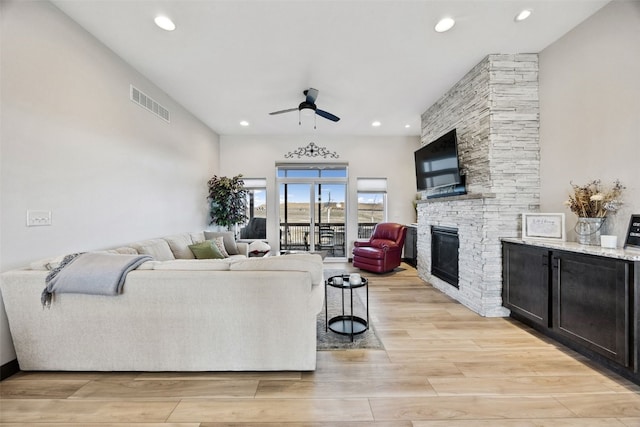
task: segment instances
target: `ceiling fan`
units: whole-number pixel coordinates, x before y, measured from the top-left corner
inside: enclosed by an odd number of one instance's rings
[[[268,113],[271,115],[275,115],[299,110],[299,124],[301,124],[301,119],[302,115],[314,115],[314,130],[315,128],[315,116],[318,115],[329,120],[336,122],[340,120],[340,118],[326,111],[317,108],[315,103],[319,90],[310,87],[309,89],[302,91],[306,98],[305,101],[301,102],[297,108],[292,108]]]

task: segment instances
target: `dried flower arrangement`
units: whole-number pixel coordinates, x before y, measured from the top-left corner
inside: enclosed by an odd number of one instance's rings
[[[570,209],[574,213],[579,217],[590,218],[602,218],[606,217],[608,213],[617,211],[622,203],[621,198],[622,192],[625,188],[619,180],[615,180],[612,186],[606,190],[601,189],[601,180],[594,180],[582,186],[571,183],[573,189],[573,193],[565,203]]]

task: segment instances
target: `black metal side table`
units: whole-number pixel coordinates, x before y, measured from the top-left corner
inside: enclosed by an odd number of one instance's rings
[[[368,330],[369,322],[368,280],[361,276],[361,282],[352,284],[349,281],[349,275],[342,275],[328,278],[325,282],[325,317],[326,321],[325,330],[330,330],[335,333],[350,336],[352,343],[354,340],[354,336],[362,333]],[[341,314],[330,318],[328,316],[327,291],[329,287],[341,289],[342,309]],[[365,287],[366,297],[366,301],[364,302],[367,319],[354,315],[353,298],[353,290],[361,287]],[[349,290],[349,302],[350,310],[347,314],[345,307],[345,292]],[[343,283],[336,283],[336,279],[341,278]]]

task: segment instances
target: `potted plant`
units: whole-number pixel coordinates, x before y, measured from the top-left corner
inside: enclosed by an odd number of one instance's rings
[[[578,215],[578,221],[574,229],[580,244],[593,245],[598,245],[600,241],[601,229],[606,218],[609,213],[617,211],[622,203],[621,198],[622,193],[625,188],[617,179],[609,189],[603,189],[600,180],[594,180],[584,185],[580,186],[572,183],[573,192],[565,203],[574,214]]]
[[[242,175],[238,175],[231,178],[227,177],[219,177],[215,175],[208,181],[208,197],[210,209],[210,220],[209,224],[215,224],[229,229],[239,223],[246,221],[246,192],[242,178],[241,180]]]

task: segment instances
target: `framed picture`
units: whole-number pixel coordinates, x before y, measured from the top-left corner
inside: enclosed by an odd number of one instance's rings
[[[565,213],[522,213],[522,239],[534,239],[543,240],[566,241],[565,222]]]
[[[629,248],[640,249],[640,214],[635,214],[631,216],[624,247]]]

